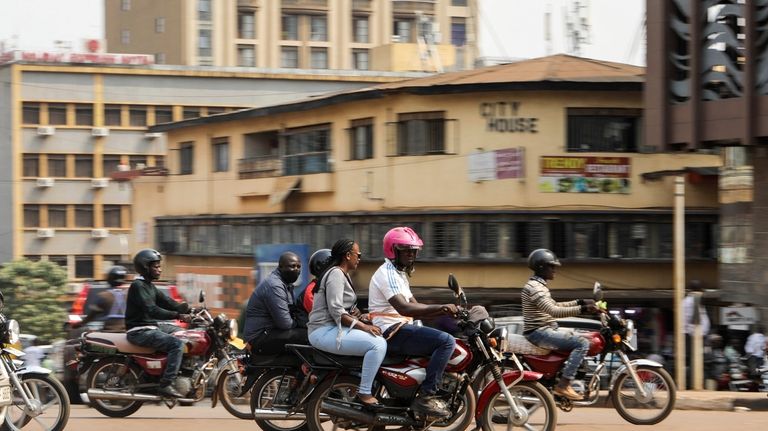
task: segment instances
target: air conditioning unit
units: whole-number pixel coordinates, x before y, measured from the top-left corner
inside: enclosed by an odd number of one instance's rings
[[[102,137],[109,136],[109,128],[98,127],[92,129],[92,133],[91,133],[93,137]]]
[[[37,238],[51,238],[55,236],[55,231],[54,229],[46,228],[39,228],[41,229],[37,229]]]
[[[91,232],[91,238],[97,239],[106,238],[109,236],[109,231],[106,229],[92,229]]]
[[[36,179],[36,183],[37,187],[40,187],[45,188],[54,186],[55,182],[55,178],[41,177]]]
[[[40,136],[50,136],[54,135],[56,130],[55,127],[51,126],[41,126],[37,128],[37,135]]]
[[[106,188],[109,184],[109,178],[95,178],[91,180],[91,184],[93,188]]]
[[[151,140],[160,138],[162,135],[162,133],[158,132],[148,132],[144,134],[145,139]]]

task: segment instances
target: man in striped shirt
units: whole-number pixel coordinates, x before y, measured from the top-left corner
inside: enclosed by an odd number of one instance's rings
[[[576,316],[585,312],[592,313],[598,312],[593,299],[582,299],[564,302],[557,302],[553,300],[546,282],[554,279],[556,266],[562,266],[554,253],[546,249],[537,249],[530,254],[528,260],[528,266],[534,273],[522,290],[521,294],[524,322],[524,334],[529,341],[537,346],[551,350],[570,351],[570,355],[562,371],[561,378],[553,390],[554,394],[573,400],[579,400],[583,397],[572,388],[571,383],[575,376],[577,370],[589,348],[589,343],[587,339],[579,336],[570,331],[559,331],[557,323],[555,319]]]

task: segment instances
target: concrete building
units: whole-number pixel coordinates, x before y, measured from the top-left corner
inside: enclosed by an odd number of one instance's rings
[[[370,70],[391,71],[436,71],[472,68],[476,57],[477,0],[134,0],[105,0],[105,34],[110,52],[125,53],[154,54],[156,63],[207,66],[233,66],[262,68]]]
[[[150,127],[150,131],[168,133],[168,177],[139,177],[133,181],[136,199],[157,202],[152,207],[137,205],[133,214],[149,233],[135,247],[156,246],[166,257],[166,275],[210,288],[208,296],[228,309],[242,303],[252,289],[247,279],[254,264],[254,247],[267,244],[308,244],[311,250],[329,246],[340,236],[359,241],[364,258],[354,278],[360,296],[366,296],[369,277],[382,262],[381,237],[395,225],[411,225],[426,241],[411,283],[426,296],[446,294],[447,273],[455,273],[473,301],[488,304],[519,303],[519,290],[530,274],[525,261],[531,251],[542,246],[554,250],[564,263],[553,285],[561,299],[586,295],[596,279],[606,287],[613,306],[671,308],[673,181],[659,173],[668,170],[692,173],[687,198],[688,272],[709,287],[718,281],[716,260],[718,211],[715,170],[721,162],[718,153],[649,153],[643,144],[642,107],[644,68],[559,55],[466,72],[454,72],[211,117],[199,118]],[[645,315],[660,347],[668,317],[656,309]],[[230,283],[234,268],[239,268],[239,287]]]
[[[152,57],[137,55],[25,52],[14,51],[0,54],[0,137],[0,196],[4,204],[0,210],[0,228],[4,238],[0,245],[0,263],[22,257],[52,260],[67,268],[70,280],[102,278],[106,266],[131,258],[134,233],[143,242],[149,233],[146,229],[133,230],[132,214],[135,210],[131,189],[110,179],[111,174],[124,171],[164,175],[167,171],[167,151],[165,137],[159,133],[146,132],[149,126],[196,117],[208,117],[242,108],[273,104],[403,78],[394,74],[349,73],[345,76],[311,73],[279,75],[207,68],[151,66]],[[153,202],[138,202],[143,206],[153,206]]]

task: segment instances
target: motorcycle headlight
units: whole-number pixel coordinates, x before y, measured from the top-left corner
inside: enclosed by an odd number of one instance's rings
[[[238,336],[238,324],[236,320],[234,319],[230,319],[228,323],[229,329],[230,334],[229,335],[232,340],[236,339]]]
[[[625,342],[630,343],[634,335],[634,324],[633,320],[627,318],[626,323],[626,331]]]
[[[18,322],[12,319],[5,322],[6,335],[8,340],[8,344],[15,344],[19,342],[20,327]]]

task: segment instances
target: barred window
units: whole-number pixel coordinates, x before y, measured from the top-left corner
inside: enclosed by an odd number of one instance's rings
[[[373,149],[374,145],[373,140],[373,118],[353,120],[351,123],[351,128],[349,129],[350,145],[350,159],[355,160],[360,160],[373,158]]]
[[[398,115],[397,132],[397,155],[401,156],[410,155],[440,154],[445,153],[445,123],[444,112],[438,111],[436,112],[404,113]]]
[[[283,161],[284,175],[295,175],[330,172],[330,165],[328,161],[331,146],[330,141],[331,132],[329,123],[301,128],[291,129],[283,135],[285,146]]]
[[[432,234],[430,244],[431,253],[434,257],[451,258],[456,258],[460,257],[460,224],[449,222],[434,222],[432,225]]]
[[[212,146],[213,160],[213,172],[225,172],[229,170],[229,139],[226,137],[213,138]]]
[[[194,155],[194,143],[190,142],[185,142],[180,145],[180,166],[179,173],[182,175],[188,175],[193,173]]]
[[[638,148],[639,136],[641,129],[641,109],[605,109],[583,108],[567,108],[568,122],[567,149],[571,152],[636,152]]]

